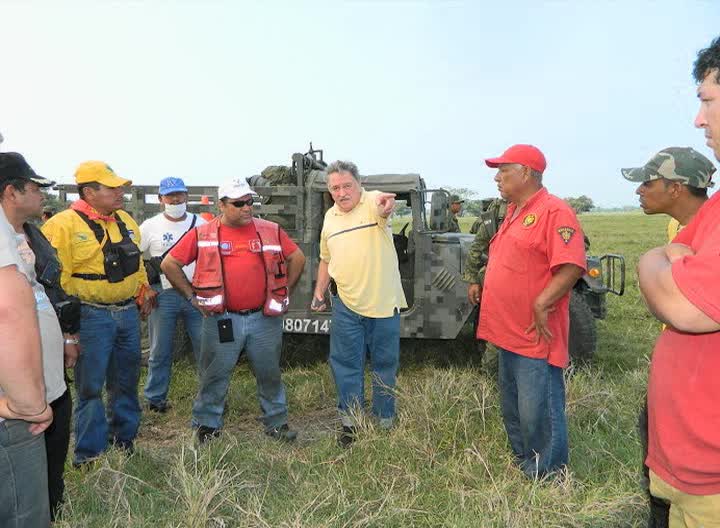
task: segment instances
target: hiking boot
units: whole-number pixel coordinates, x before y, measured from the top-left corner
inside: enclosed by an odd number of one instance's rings
[[[337,441],[339,446],[345,449],[350,447],[352,443],[356,440],[356,435],[357,431],[355,427],[349,426],[343,426],[340,434]]]
[[[169,403],[167,401],[159,403],[147,402],[147,410],[161,414],[166,413],[170,407]]]
[[[207,426],[200,425],[196,431],[196,439],[198,444],[202,445],[209,441],[218,437],[221,433],[220,429],[215,428]]]
[[[291,430],[287,424],[280,425],[282,426],[265,431],[265,434],[272,438],[280,441],[291,442],[295,441],[298,435],[297,431]]]

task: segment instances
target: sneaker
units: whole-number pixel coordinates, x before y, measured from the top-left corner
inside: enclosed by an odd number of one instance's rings
[[[147,402],[147,410],[161,414],[166,413],[170,407],[169,403],[167,401],[159,403]]]
[[[209,441],[218,437],[221,433],[220,429],[215,428],[207,426],[200,425],[196,431],[196,439],[198,444],[202,445]]]
[[[356,440],[356,435],[357,431],[355,427],[349,426],[343,426],[340,434],[337,441],[339,446],[345,449],[350,447],[352,443]]]
[[[296,440],[298,434],[297,431],[290,430],[288,424],[284,424],[280,426],[266,431],[264,433],[274,439],[281,441],[292,442]]]

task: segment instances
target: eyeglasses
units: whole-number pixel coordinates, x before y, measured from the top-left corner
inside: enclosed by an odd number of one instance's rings
[[[228,202],[230,204],[237,208],[240,208],[244,206],[253,206],[254,200],[253,198],[249,198],[245,200],[240,200]]]

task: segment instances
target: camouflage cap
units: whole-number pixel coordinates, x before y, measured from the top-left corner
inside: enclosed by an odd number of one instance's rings
[[[680,182],[691,187],[702,188],[713,187],[712,176],[716,169],[709,159],[691,148],[687,147],[670,147],[662,150],[643,166],[638,168],[621,168],[621,173],[627,180],[635,182],[644,182],[662,178]]]
[[[450,196],[450,203],[464,203],[464,199],[463,199],[457,194],[453,194],[451,195]]]

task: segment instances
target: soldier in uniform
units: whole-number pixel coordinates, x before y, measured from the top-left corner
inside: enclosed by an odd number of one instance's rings
[[[507,202],[501,197],[493,200],[481,214],[473,225],[471,230],[476,236],[469,250],[464,269],[462,280],[468,283],[468,299],[471,304],[477,305],[479,301],[488,255],[489,242],[499,228],[506,216]]]
[[[449,221],[448,232],[460,232],[460,228],[458,218],[457,218],[461,211],[464,200],[463,201],[458,194],[454,194],[450,196],[450,211],[451,213]]]

